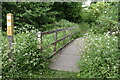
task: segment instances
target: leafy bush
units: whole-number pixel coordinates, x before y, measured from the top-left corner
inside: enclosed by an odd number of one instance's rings
[[[118,30],[118,15],[117,17],[118,13],[118,8],[117,10],[118,6],[118,3],[114,3],[114,5],[110,4],[109,4],[105,10],[104,10],[102,15],[96,20],[96,24],[97,23],[99,28],[101,28],[103,32],[111,31],[111,33]]]
[[[83,22],[79,24],[80,28],[80,31],[78,35],[79,35],[79,37],[81,36],[85,36],[82,34],[84,34],[89,31],[90,31],[90,24],[87,23],[87,22]]]
[[[51,11],[53,3],[51,2],[3,2],[2,5],[2,9],[3,13],[2,11],[3,22],[2,20],[3,30],[7,29],[6,28],[6,14],[8,13],[12,13],[14,16],[15,23],[14,23],[16,26],[16,30],[20,29],[18,30],[20,31],[24,31],[24,28],[30,30],[35,29],[33,28],[38,28],[42,30],[45,30],[43,26],[42,28],[41,25],[49,24],[54,22],[55,20],[55,15],[59,12],[53,11]]]
[[[108,31],[108,33],[100,34],[95,34],[93,32],[89,33],[84,37],[88,40],[86,40],[85,55],[84,53],[79,63],[80,67],[80,72],[77,76],[81,78],[120,78],[119,71],[120,60],[119,58],[120,52],[118,48],[118,38],[119,37],[115,36],[115,32],[111,35],[110,36]]]
[[[83,19],[83,23],[84,21],[89,23],[92,28],[96,29],[96,32],[98,29],[98,33],[100,30],[100,33],[105,33],[103,32],[111,31],[111,33],[118,30],[118,15],[117,17],[118,13],[118,3],[116,2],[106,3],[102,2],[98,2],[96,3],[92,3],[89,8],[83,8],[81,15]]]
[[[36,34],[35,34],[31,32],[27,32],[29,33],[24,33],[15,35],[14,38],[14,53],[13,51],[14,57],[14,62],[11,63],[10,61],[9,63],[8,56],[9,49],[7,49],[7,46],[6,46],[2,49],[3,51],[3,76],[5,77],[9,76],[7,77],[19,77],[24,76],[21,74],[29,74],[33,72],[38,71],[41,69],[45,68],[47,66],[45,66],[47,63],[48,54],[44,54],[38,50],[37,51],[37,47]],[[7,39],[6,36],[5,38]],[[5,42],[4,40],[3,42]],[[4,44],[6,45],[8,44]]]
[[[95,22],[97,18],[104,14],[105,10],[110,9],[108,7],[109,3],[99,2],[95,3],[92,3],[89,8],[83,8],[82,13],[82,15],[81,15],[84,21],[89,22],[87,23]]]
[[[81,5],[82,7],[82,2],[62,2],[58,3],[60,2],[55,2],[52,9],[54,11],[60,12],[57,18],[69,20],[69,21],[77,23],[75,22],[81,22],[82,18],[81,17],[81,12],[82,8]]]
[[[51,24],[43,25],[42,26],[42,27],[46,27],[46,31],[52,30],[55,29],[66,28],[71,27],[80,26],[78,24],[71,22],[68,21],[64,19],[62,19],[60,20],[55,22]]]

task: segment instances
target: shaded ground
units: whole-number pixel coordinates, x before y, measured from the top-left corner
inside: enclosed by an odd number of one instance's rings
[[[83,54],[84,48],[84,40],[86,39],[82,38],[79,38],[75,40],[68,45],[56,55],[51,59],[51,61],[50,66],[49,64],[50,69],[57,70],[66,71],[75,72],[79,72],[80,68],[79,70],[78,64],[77,66],[79,59],[80,61],[80,55]]]
[[[52,80],[52,78],[57,78],[57,79],[60,78],[77,78],[78,73],[74,72],[60,71],[54,70],[46,69],[42,71],[43,72],[38,74],[34,75],[36,74],[32,75],[34,78],[51,78],[51,79]]]

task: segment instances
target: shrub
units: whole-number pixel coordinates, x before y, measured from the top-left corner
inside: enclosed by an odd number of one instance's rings
[[[42,25],[42,27],[46,27],[46,30],[50,30],[63,28],[72,27],[78,26],[78,24],[71,22],[68,21],[64,19],[60,19],[62,20],[57,21],[52,24]]]
[[[120,52],[118,49],[118,38],[114,33],[111,35],[107,34],[110,32],[103,34],[95,34],[92,32],[90,33],[86,36],[87,41],[86,39],[86,43],[85,52],[83,55],[79,63],[80,67],[80,72],[77,76],[81,78],[120,78],[119,68],[120,60],[119,58]]]
[[[52,2],[46,2],[48,3],[44,2],[3,2],[2,5],[2,12],[3,10],[2,14],[3,12],[2,16],[3,20],[2,22],[3,28],[1,29],[5,30],[6,28],[6,14],[8,13],[12,13],[14,16],[15,23],[13,23],[17,26],[16,29],[17,31],[19,28],[19,31],[23,31],[25,27],[26,28],[29,30],[32,30],[34,28],[38,29],[38,28],[42,30],[45,30],[43,26],[42,28],[41,25],[43,25],[53,23],[56,19],[55,15],[59,13],[60,12],[52,11],[51,10],[54,3]]]
[[[8,50],[7,46],[4,46],[2,50],[3,50],[3,76],[6,77],[19,77],[24,76],[21,74],[29,74],[33,72],[38,71],[41,69],[45,68],[46,67],[48,54],[45,54],[41,53],[38,49],[37,51],[37,46],[36,35],[34,33],[30,32],[26,33],[24,33],[18,34],[14,36],[14,52],[13,50],[14,58],[14,62],[12,62],[12,63],[8,61],[8,56],[9,48]],[[5,38],[7,39],[6,36]],[[5,42],[4,40],[3,43]],[[7,45],[6,43],[5,45]]]

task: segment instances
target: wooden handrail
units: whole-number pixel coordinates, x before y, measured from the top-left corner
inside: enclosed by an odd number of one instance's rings
[[[74,40],[70,40],[69,42],[64,45],[52,54],[49,58],[50,59],[51,58],[58,52],[71,42]]]
[[[52,43],[45,47],[42,48],[45,49],[53,45],[56,45],[56,43],[61,41],[79,32],[74,32],[76,33],[71,34],[60,39],[55,41],[55,42]],[[55,48],[55,50],[56,50],[56,49]]]
[[[78,32],[75,32],[71,34],[60,39],[50,44],[53,45],[62,40],[66,39],[66,38],[71,36],[77,33]]]
[[[53,33],[66,30],[73,29],[78,27],[80,26],[75,26],[77,27],[72,27],[61,29],[54,30],[52,31],[48,31],[42,32],[42,35],[50,34]]]
[[[37,47],[41,48],[39,49],[42,50],[42,48],[44,52],[44,49],[49,47],[53,45],[54,45],[54,54],[52,56],[60,50],[65,46],[71,42],[71,39],[67,44],[64,42],[62,42],[66,44],[64,45],[63,43],[63,46],[61,48],[57,49],[56,48],[57,43],[69,37],[71,37],[71,36],[76,34],[77,33],[79,32],[75,32],[71,34],[66,36],[66,35],[65,33],[65,37],[61,38],[62,39],[57,40],[57,32],[61,31],[65,31],[63,32],[66,33],[65,30],[68,30],[80,27],[78,26],[76,27],[72,27],[61,29],[54,30],[52,31],[38,32],[39,35],[42,35],[40,36],[38,36],[38,44],[42,44],[41,45]],[[45,47],[43,48],[42,43],[42,37],[43,35],[52,34],[50,33],[55,33],[54,38],[54,42],[53,42]],[[41,39],[39,39],[40,37]],[[41,40],[41,41],[40,42],[40,40]]]

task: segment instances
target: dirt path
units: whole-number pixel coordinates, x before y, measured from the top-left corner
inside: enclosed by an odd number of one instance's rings
[[[80,55],[83,54],[84,46],[84,40],[86,39],[82,38],[77,38],[79,39],[76,39],[68,45],[63,49],[56,55],[51,59],[51,62],[49,66],[50,68],[51,69],[64,71],[77,72],[79,72],[79,68],[77,64],[78,64],[78,62],[80,59]]]

